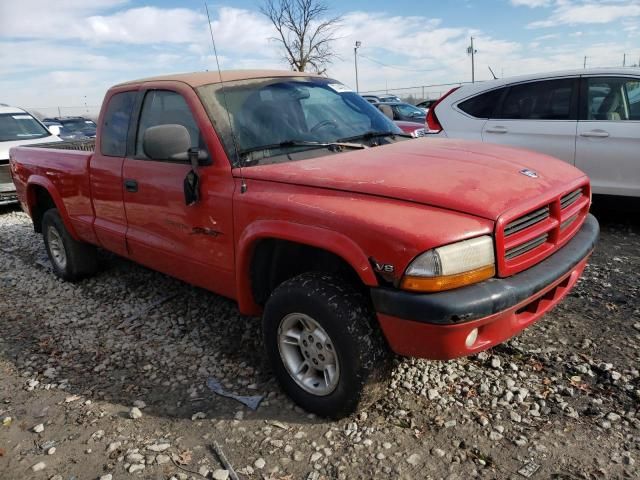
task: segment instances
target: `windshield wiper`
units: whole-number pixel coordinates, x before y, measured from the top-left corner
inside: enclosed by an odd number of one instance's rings
[[[411,135],[402,133],[398,133],[390,131],[369,131],[362,134],[344,138],[338,139],[337,142],[348,142],[361,139],[364,140],[370,140],[374,138],[381,137],[391,136],[392,137],[398,136],[405,137],[411,137]]]
[[[368,146],[357,143],[349,143],[341,141],[331,142],[319,142],[299,140],[288,140],[278,143],[259,146],[243,149],[238,152],[242,155],[254,152],[278,148],[284,148],[300,146],[307,146],[321,148],[330,148],[334,147],[343,148],[364,149]]]

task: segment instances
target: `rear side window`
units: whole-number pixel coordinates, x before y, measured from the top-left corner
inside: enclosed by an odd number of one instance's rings
[[[154,126],[170,124],[178,124],[184,126],[188,131],[190,135],[192,148],[204,148],[199,129],[193,116],[184,98],[179,94],[175,92],[162,90],[152,90],[145,95],[138,130],[135,155],[139,158],[147,158],[144,152],[143,145],[144,132],[149,128]]]
[[[504,99],[499,117],[505,119],[548,120],[566,120],[573,119],[572,110],[572,100],[575,81],[571,79],[561,79],[528,83],[512,86]]]
[[[478,95],[462,102],[458,106],[459,109],[475,118],[486,119],[491,118],[497,108],[498,103],[505,89],[501,88]]]
[[[100,149],[102,154],[108,156],[122,157],[126,155],[127,134],[130,120],[137,93],[136,91],[117,93],[110,98],[104,117],[101,132],[101,136]]]
[[[587,86],[586,95],[583,95],[583,106],[586,112],[581,118],[589,120],[612,121],[640,120],[640,79],[634,78],[586,78]]]

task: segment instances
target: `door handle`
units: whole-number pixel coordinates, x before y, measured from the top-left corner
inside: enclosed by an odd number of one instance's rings
[[[591,130],[593,131],[588,131],[580,133],[580,136],[584,137],[588,137],[603,138],[609,137],[609,133],[603,130]]]
[[[126,191],[131,192],[137,192],[138,190],[138,184],[136,180],[130,179],[125,179],[124,184]]]
[[[506,127],[502,126],[493,126],[495,127],[490,127],[486,129],[486,132],[490,133],[503,134],[508,133],[508,131]]]

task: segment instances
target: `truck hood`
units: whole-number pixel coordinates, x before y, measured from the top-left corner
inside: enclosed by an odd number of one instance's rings
[[[424,138],[399,142],[384,146],[321,156],[310,159],[252,167],[241,169],[244,178],[293,184],[380,196],[418,203],[458,211],[493,220],[526,201],[561,190],[586,175],[578,169],[560,160],[534,152],[495,145],[460,140]],[[522,173],[526,169],[536,173],[537,177],[533,178]]]

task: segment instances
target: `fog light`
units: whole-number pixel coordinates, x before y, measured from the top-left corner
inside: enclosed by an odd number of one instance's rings
[[[467,336],[465,341],[465,345],[467,348],[471,348],[473,346],[477,339],[478,335],[478,329],[474,328]]]

